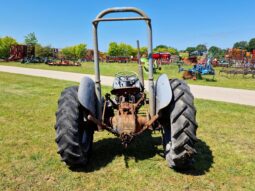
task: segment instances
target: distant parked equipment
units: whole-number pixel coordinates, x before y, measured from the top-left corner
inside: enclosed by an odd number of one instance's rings
[[[188,57],[184,57],[183,60],[184,63],[188,65],[192,65],[197,64],[199,60],[198,58],[203,56],[207,53],[204,51],[194,51],[190,53],[188,53]]]
[[[248,75],[251,75],[252,78],[255,78],[255,64],[253,64],[249,62],[247,62],[247,63],[241,66],[236,67],[236,66],[227,67],[223,67],[219,72],[219,74],[224,74],[222,73],[226,74],[227,77],[236,77],[238,75],[242,75],[243,77],[243,78]]]
[[[94,50],[90,49],[89,48],[86,52],[85,58],[81,60],[88,62],[94,62]],[[99,60],[105,62],[106,60],[106,54],[104,53],[99,51]]]
[[[252,52],[251,59],[251,64],[254,64],[255,66],[255,48]]]
[[[171,54],[166,52],[160,52],[158,53],[153,53],[152,57],[153,57],[154,60],[158,60],[156,61],[161,63],[159,64],[170,64],[171,60]]]
[[[51,66],[81,66],[81,63],[76,61],[66,60],[62,59],[60,60],[55,60],[44,62],[47,64]]]
[[[26,45],[12,45],[10,51],[10,58],[9,56],[8,61],[19,61],[27,57],[31,57],[35,56],[35,48],[34,46]]]
[[[38,63],[44,63],[48,62],[48,59],[46,58],[44,58],[32,56],[30,57],[26,57],[21,60],[22,65],[23,64]]]
[[[214,70],[212,65],[211,63],[211,59],[209,58],[208,57],[207,62],[205,65],[201,64],[196,64],[190,69],[186,70],[179,65],[179,72],[180,72],[184,71],[183,75],[183,79],[194,79],[194,80],[198,79],[202,79],[202,76],[205,75],[212,75],[214,79],[215,74],[215,70]]]
[[[106,56],[106,62],[109,63],[126,63],[130,62],[130,57],[126,56]]]
[[[141,58],[140,60],[142,64],[143,62],[143,68],[145,73],[148,73],[149,71],[149,62],[148,58]],[[161,70],[161,65],[160,61],[156,60],[153,60],[153,73],[157,73],[157,69]]]

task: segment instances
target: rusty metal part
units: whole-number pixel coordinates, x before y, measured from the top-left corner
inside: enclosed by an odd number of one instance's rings
[[[148,121],[146,123],[140,131],[132,135],[135,136],[140,135],[142,133],[147,129],[152,126],[152,125],[159,117],[159,115],[157,114],[154,116]]]
[[[191,72],[189,71],[184,71],[183,76],[182,76],[184,80],[189,79],[194,79],[195,75]]]
[[[137,105],[132,103],[124,102],[122,102],[119,106],[118,111],[117,111],[115,116],[110,119],[110,123],[113,128],[117,129],[123,144],[125,145],[126,144],[131,142],[134,136],[132,135],[141,131],[146,123],[147,122],[146,117],[141,116],[137,116],[136,109]]]
[[[133,140],[134,136],[139,135],[147,129],[152,126],[153,123],[158,119],[158,115],[153,116],[151,119],[145,116],[138,116],[137,112],[140,108],[141,104],[145,99],[145,95],[143,92],[140,99],[135,103],[133,103],[127,102],[124,96],[120,96],[119,99],[120,101],[121,99],[120,104],[113,106],[116,110],[115,115],[112,117],[106,117],[106,113],[107,101],[110,101],[110,97],[108,96],[105,97],[105,101],[103,110],[102,121],[101,121],[97,119],[91,115],[88,116],[88,119],[93,122],[97,125],[99,130],[104,130],[104,129],[118,136],[121,140],[123,145],[126,146]],[[135,98],[131,99],[135,101]]]
[[[88,115],[88,120],[92,121],[94,123],[99,127],[97,128],[103,130],[104,129],[112,133],[117,136],[119,136],[118,132],[110,127],[103,123],[102,123],[94,117],[92,115]]]
[[[110,98],[110,94],[108,93],[106,93],[105,98],[105,100],[107,100],[111,102],[113,108],[116,109],[118,108],[118,105]]]
[[[142,101],[143,102],[145,99],[145,92],[144,94],[143,92],[141,97],[135,105],[134,103],[134,107],[135,109],[139,108],[139,107]]]

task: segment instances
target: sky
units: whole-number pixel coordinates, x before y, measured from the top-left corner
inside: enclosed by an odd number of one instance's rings
[[[12,36],[19,42],[24,42],[24,36],[31,32],[35,32],[39,42],[43,45],[50,45],[56,48],[61,48],[81,43],[86,43],[88,48],[93,48],[92,31],[92,21],[100,11],[112,7],[136,7],[145,11],[152,20],[153,38],[153,47],[162,44],[176,48],[180,50],[185,49],[190,46],[195,46],[198,44],[204,44],[209,47],[213,45],[223,48],[227,48],[232,47],[235,42],[244,40],[248,41],[252,38],[255,38],[255,0],[93,0],[95,1],[87,0],[0,0],[0,37],[7,36]],[[99,50],[106,51],[110,42],[123,42],[136,46],[136,40],[140,40],[141,46],[147,46],[147,31],[145,21],[129,21],[125,22],[105,22],[99,24]],[[106,17],[134,16],[136,14],[112,14]]]

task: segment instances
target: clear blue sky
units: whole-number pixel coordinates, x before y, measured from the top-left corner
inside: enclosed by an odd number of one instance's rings
[[[60,48],[80,43],[86,43],[88,48],[92,48],[92,27],[91,22],[101,10],[111,7],[132,6],[142,9],[151,17],[153,28],[153,45],[164,44],[180,49],[184,49],[188,46],[194,46],[200,43],[205,44],[208,46],[215,45],[224,48],[231,47],[235,41],[248,40],[255,37],[255,0],[153,0],[96,0],[92,1],[88,0],[0,0],[0,36],[10,35],[15,38],[20,42],[24,42],[24,36],[31,32],[35,32],[38,39],[41,44],[46,45],[50,44],[54,47]],[[100,23],[99,32],[99,47],[102,51],[107,50],[108,43],[112,41],[128,43],[134,45],[136,40],[140,39],[142,47],[147,45],[147,37],[145,25],[142,21],[130,21],[124,22]]]

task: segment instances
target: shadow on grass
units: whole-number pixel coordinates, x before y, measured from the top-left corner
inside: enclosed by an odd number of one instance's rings
[[[150,132],[146,131],[141,135],[135,138],[133,142],[129,145],[126,150],[121,143],[119,138],[109,138],[103,139],[98,141],[93,144],[93,153],[88,163],[85,167],[76,168],[70,170],[80,172],[92,172],[100,169],[106,166],[113,161],[116,156],[124,156],[125,164],[126,168],[130,168],[128,162],[132,157],[136,162],[141,160],[145,160],[153,157],[157,154],[160,154],[160,150],[158,150],[156,146],[161,144],[161,137],[152,137]]]
[[[213,155],[211,150],[209,146],[203,141],[199,139],[195,147],[197,151],[197,155],[194,158],[195,161],[193,165],[187,170],[175,170],[178,172],[184,174],[196,176],[200,176],[205,174],[209,171],[212,166],[213,162],[214,163],[213,159]]]
[[[156,155],[162,156],[162,160],[164,160],[164,151],[157,148],[157,146],[161,144],[161,137],[152,137],[150,132],[145,132],[145,133],[136,138],[126,149],[121,145],[119,138],[108,138],[98,141],[93,144],[93,153],[91,158],[87,165],[88,166],[71,169],[72,171],[81,172],[91,172],[99,170],[107,165],[113,161],[116,156],[124,156],[124,159],[126,168],[130,168],[128,163],[130,159],[134,159],[136,162],[147,159],[152,158]],[[183,174],[187,174],[197,176],[203,175],[207,173],[211,167],[213,163],[213,157],[212,152],[207,144],[200,139],[196,144],[197,155],[195,157],[195,162],[192,167],[188,170],[180,170],[176,171]]]

